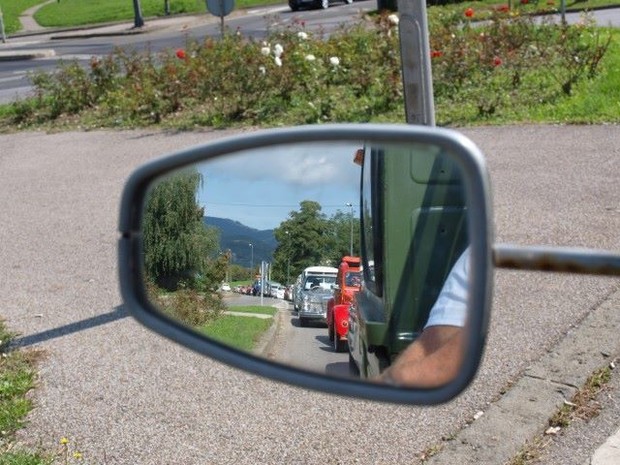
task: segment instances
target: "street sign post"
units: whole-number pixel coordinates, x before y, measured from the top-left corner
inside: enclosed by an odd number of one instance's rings
[[[234,8],[234,0],[206,0],[206,6],[208,11],[215,16],[220,17],[221,34],[223,38],[224,32],[224,17],[231,13]]]

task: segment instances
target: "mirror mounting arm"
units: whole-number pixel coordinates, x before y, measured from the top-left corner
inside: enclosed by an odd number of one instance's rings
[[[399,26],[402,75],[404,93],[406,121],[409,124],[415,124],[429,126],[435,126],[435,119],[429,39],[428,25],[426,7],[426,2],[419,0],[398,1],[398,8],[400,16]]]
[[[508,244],[494,244],[493,249],[493,257],[494,265],[498,268],[514,269],[534,271],[547,271],[616,276],[620,276],[620,255],[596,250],[582,248],[560,247],[526,246],[519,246]]]

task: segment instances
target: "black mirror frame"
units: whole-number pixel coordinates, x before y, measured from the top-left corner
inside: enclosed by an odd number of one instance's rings
[[[129,178],[122,193],[120,213],[119,266],[120,289],[124,304],[131,315],[148,328],[192,350],[239,369],[282,382],[329,393],[385,402],[421,405],[433,405],[449,401],[463,391],[473,380],[482,358],[489,322],[493,282],[492,253],[493,238],[490,188],[485,160],[480,150],[466,137],[452,130],[424,126],[381,124],[330,124],[266,130],[227,138],[211,143],[190,148],[150,162],[137,169]],[[463,172],[469,220],[468,224],[471,252],[471,287],[474,291],[469,294],[471,313],[468,324],[472,337],[468,337],[463,366],[456,378],[445,386],[430,389],[414,388],[399,388],[378,383],[364,383],[354,380],[326,376],[272,362],[209,340],[187,327],[165,316],[149,302],[144,285],[141,255],[142,251],[141,222],[143,204],[149,185],[155,178],[180,167],[242,150],[271,145],[311,142],[319,140],[326,141],[350,140],[368,140],[390,143],[427,143],[441,146],[454,155]]]

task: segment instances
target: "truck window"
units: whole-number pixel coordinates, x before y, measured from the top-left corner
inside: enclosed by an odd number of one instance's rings
[[[379,297],[382,295],[382,224],[379,220],[382,216],[382,194],[383,190],[378,187],[383,183],[382,168],[383,158],[378,150],[368,149],[365,154],[362,166],[361,185],[361,232],[362,262],[365,287]]]

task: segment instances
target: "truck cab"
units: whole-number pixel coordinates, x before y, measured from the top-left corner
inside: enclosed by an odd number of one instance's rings
[[[347,337],[351,373],[364,378],[371,378],[378,375],[410,344],[421,334],[431,309],[452,266],[468,244],[465,201],[459,168],[436,148],[420,143],[417,147],[402,148],[387,146],[380,150],[367,147],[357,161],[361,165],[360,188],[361,254],[362,284],[349,309],[349,325]]]
[[[327,308],[327,320],[329,340],[333,343],[334,350],[337,352],[342,352],[346,350],[347,339],[349,320],[349,308],[354,296],[359,290],[361,286],[361,264],[360,257],[348,256],[344,256],[338,268],[338,273],[336,279],[336,286],[334,289],[334,296],[328,301]]]

